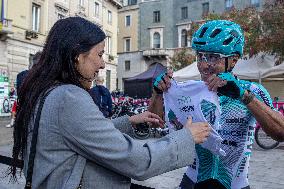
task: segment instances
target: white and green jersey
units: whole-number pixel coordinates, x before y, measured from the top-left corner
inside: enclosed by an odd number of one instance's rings
[[[194,182],[200,182],[211,178],[216,179],[229,189],[239,189],[248,186],[248,170],[254,136],[255,120],[254,118],[246,106],[239,100],[230,98],[225,96],[220,96],[221,117],[219,121],[220,125],[218,132],[223,139],[221,148],[226,151],[226,156],[220,156],[212,154],[209,150],[205,149],[199,145],[196,145],[197,158],[193,165],[189,166],[186,175]],[[273,108],[272,102],[269,94],[266,89],[259,84],[251,82],[240,80],[240,84],[244,89],[249,90],[260,100],[272,108]],[[206,109],[204,113],[211,110]]]

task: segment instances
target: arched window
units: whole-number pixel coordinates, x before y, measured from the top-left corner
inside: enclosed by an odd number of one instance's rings
[[[181,33],[181,47],[187,47],[188,45],[188,43],[187,32],[184,28]]]
[[[155,32],[153,36],[153,48],[160,48],[161,47],[160,42],[160,34],[157,32]]]

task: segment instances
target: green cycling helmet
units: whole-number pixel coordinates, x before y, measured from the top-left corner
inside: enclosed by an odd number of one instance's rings
[[[211,20],[213,21],[208,21],[199,28],[194,34],[192,40],[192,48],[197,51],[202,52],[211,52],[223,54],[228,56],[237,54],[241,56],[243,55],[244,41],[244,36],[243,31],[239,25],[233,22],[225,20]]]

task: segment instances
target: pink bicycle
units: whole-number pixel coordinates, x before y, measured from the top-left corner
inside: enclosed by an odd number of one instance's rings
[[[258,123],[256,124],[255,133],[255,140],[258,145],[259,146],[263,149],[269,150],[267,149],[272,149],[276,148],[279,144],[279,142],[274,140],[268,135],[264,132],[260,124]],[[273,104],[276,109],[284,115],[284,102],[274,102]]]

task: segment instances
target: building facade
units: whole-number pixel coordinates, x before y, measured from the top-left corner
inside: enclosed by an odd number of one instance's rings
[[[113,0],[22,0],[20,4],[18,0],[1,0],[1,11],[0,48],[0,66],[1,72],[5,72],[8,76],[10,80],[10,86],[14,83],[16,76],[19,72],[28,68],[30,61],[35,53],[41,50],[45,41],[49,31],[55,22],[59,19],[71,16],[81,16],[99,25],[107,34],[105,56],[106,68],[99,73],[105,77],[105,84],[111,91],[117,88],[116,78],[117,62],[117,31],[118,33],[117,15],[118,9],[122,7],[117,1]]]
[[[139,49],[139,21],[139,6],[138,4],[142,1],[136,0],[122,0],[121,3],[124,7],[118,11],[118,24],[119,28],[118,37],[118,65],[117,69],[118,83],[118,89],[123,89],[123,84],[124,79],[132,77],[138,74],[147,69],[147,65],[142,57],[142,53]]]
[[[47,19],[48,15],[47,8],[47,4],[48,4],[46,0],[35,0],[21,1],[21,3],[16,0],[4,0],[2,5],[2,9],[1,13],[2,17],[2,22],[3,26],[1,32],[0,51],[1,55],[0,64],[0,69],[7,74],[10,81],[11,87],[15,81],[16,75],[21,71],[27,69],[33,56],[37,51],[41,50],[46,37],[47,31]],[[5,33],[6,28],[9,32]]]

